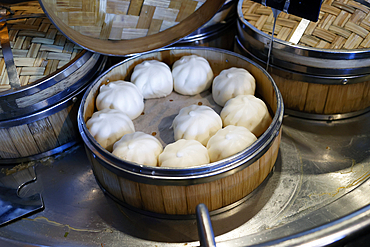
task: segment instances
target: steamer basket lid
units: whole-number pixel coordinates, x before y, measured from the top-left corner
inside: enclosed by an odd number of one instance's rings
[[[196,30],[209,20],[224,4],[225,0],[123,0],[119,1],[115,0],[64,0],[60,1],[50,0],[40,0],[41,5],[49,18],[60,31],[72,41],[88,50],[107,55],[112,55],[123,56],[153,50],[167,46],[186,36]]]

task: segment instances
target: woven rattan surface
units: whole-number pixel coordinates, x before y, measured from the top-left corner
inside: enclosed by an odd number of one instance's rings
[[[48,18],[37,18],[19,19],[7,21],[7,25],[9,30],[9,39],[15,63],[22,87],[50,74],[70,62],[76,55],[82,51],[80,47],[72,43],[53,26]],[[44,13],[37,1],[9,6],[17,15]],[[10,89],[9,81],[3,57],[1,51],[0,70],[0,91],[4,91]]]
[[[44,3],[52,7],[53,12],[64,23],[71,28],[86,36],[103,39],[118,40],[122,40],[133,39],[143,37],[160,32],[179,23],[191,14],[203,4],[207,0],[111,0],[101,1],[79,0],[43,0]]]
[[[322,5],[318,21],[309,23],[298,43],[299,45],[317,48],[334,49],[347,49],[370,48],[370,8],[358,2],[351,0],[325,0]],[[270,35],[272,34],[273,18],[271,8],[262,5],[249,0],[245,0],[242,5],[242,10],[244,17],[248,22],[259,30]],[[296,16],[281,12],[277,20],[274,37],[288,42],[297,29],[298,24],[301,22],[301,18]]]

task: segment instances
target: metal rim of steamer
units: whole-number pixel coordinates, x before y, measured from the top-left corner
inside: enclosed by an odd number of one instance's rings
[[[281,130],[284,111],[283,100],[281,94],[271,76],[260,66],[256,63],[236,53],[216,48],[202,47],[191,47],[191,49],[206,50],[210,50],[231,55],[248,62],[262,71],[272,84],[277,102],[277,108],[271,124],[265,132],[260,136],[256,142],[242,152],[221,161],[212,163],[212,165],[207,165],[196,167],[178,169],[174,168],[152,167],[134,164],[130,162],[126,162],[114,156],[109,152],[100,146],[87,129],[84,119],[84,107],[88,95],[92,88],[99,80],[116,67],[135,58],[133,57],[118,63],[102,74],[94,81],[86,91],[80,105],[78,112],[78,127],[84,143],[91,152],[93,157],[103,166],[117,175],[137,182],[160,185],[191,185],[209,182],[231,175],[251,165],[266,153]],[[154,53],[163,51],[178,50],[188,50],[190,47],[172,47],[156,50],[149,53]]]

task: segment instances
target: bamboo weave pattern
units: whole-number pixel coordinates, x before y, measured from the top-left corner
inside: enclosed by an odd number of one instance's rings
[[[43,18],[32,18],[7,21],[7,25],[9,30],[9,39],[13,54],[14,60],[20,80],[22,86],[29,84],[54,72],[74,59],[76,55],[82,51],[82,48],[67,40],[65,36],[56,29],[47,17]],[[37,1],[13,5],[10,6],[16,15],[44,13]],[[0,50],[0,91],[10,90],[9,81],[1,49]]]
[[[207,0],[107,0],[103,1],[79,0],[43,0],[43,3],[52,9],[59,19],[68,26],[78,32],[84,35],[95,38],[115,40],[125,40],[143,37],[160,32],[177,24],[186,18],[202,5]]]
[[[322,4],[318,22],[310,22],[298,44],[304,46],[329,49],[349,49],[370,48],[370,8],[355,1],[351,0],[325,0]],[[242,9],[244,17],[248,22],[259,30],[271,35],[273,24],[273,16],[270,8],[249,0],[245,0],[242,5]],[[288,42],[302,18],[296,16],[281,12],[277,20],[274,37]]]

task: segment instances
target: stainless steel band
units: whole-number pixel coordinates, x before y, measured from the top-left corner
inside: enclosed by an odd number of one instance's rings
[[[13,55],[10,44],[9,39],[7,24],[4,22],[0,24],[0,41],[3,55],[6,67],[11,88],[14,89],[20,88],[20,82],[16,68],[14,62]]]

